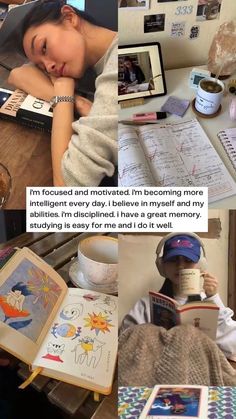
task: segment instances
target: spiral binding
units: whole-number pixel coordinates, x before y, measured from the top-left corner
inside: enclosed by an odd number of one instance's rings
[[[236,169],[236,148],[233,146],[231,141],[227,134],[226,135],[225,131],[220,131],[218,134],[218,138],[219,138],[221,143],[225,150],[234,168]],[[236,141],[235,144],[236,146]]]

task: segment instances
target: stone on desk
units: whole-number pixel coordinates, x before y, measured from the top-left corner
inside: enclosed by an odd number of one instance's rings
[[[74,415],[76,412],[84,402],[91,392],[82,388],[65,383],[59,382],[53,390],[48,393],[48,399],[55,405],[61,409],[68,414]]]

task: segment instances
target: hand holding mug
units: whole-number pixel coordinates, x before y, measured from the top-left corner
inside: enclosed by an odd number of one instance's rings
[[[205,293],[207,297],[210,297],[214,295],[218,292],[218,282],[217,278],[216,278],[209,273],[205,271],[200,274],[203,276],[204,280],[203,286]]]

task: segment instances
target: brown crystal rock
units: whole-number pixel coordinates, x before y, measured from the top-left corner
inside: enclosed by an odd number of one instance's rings
[[[213,39],[209,52],[208,57],[208,68],[211,73],[222,78],[227,78],[236,71],[236,19],[228,22],[223,23],[219,28]]]

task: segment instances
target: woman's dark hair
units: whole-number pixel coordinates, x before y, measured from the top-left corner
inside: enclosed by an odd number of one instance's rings
[[[159,289],[159,293],[160,293],[167,296],[171,298],[174,298],[173,289],[173,285],[170,279],[166,278],[160,290]]]
[[[124,59],[124,63],[125,61],[129,61],[133,64],[131,65],[134,65],[134,62],[132,58],[128,56],[127,55]]]
[[[87,21],[98,26],[100,26],[92,16],[85,12],[79,10],[72,6],[65,0],[42,0],[36,4],[26,15],[21,23],[21,27],[19,35],[19,39],[21,43],[19,46],[19,51],[25,55],[22,44],[24,35],[29,28],[35,26],[48,22],[58,24],[56,23],[61,23],[63,19],[61,13],[61,9],[64,5],[68,4],[78,16]]]
[[[28,289],[27,285],[22,282],[16,282],[18,283],[11,288],[11,289],[13,292],[16,291],[21,291],[21,293],[25,296],[32,295],[31,291]]]

